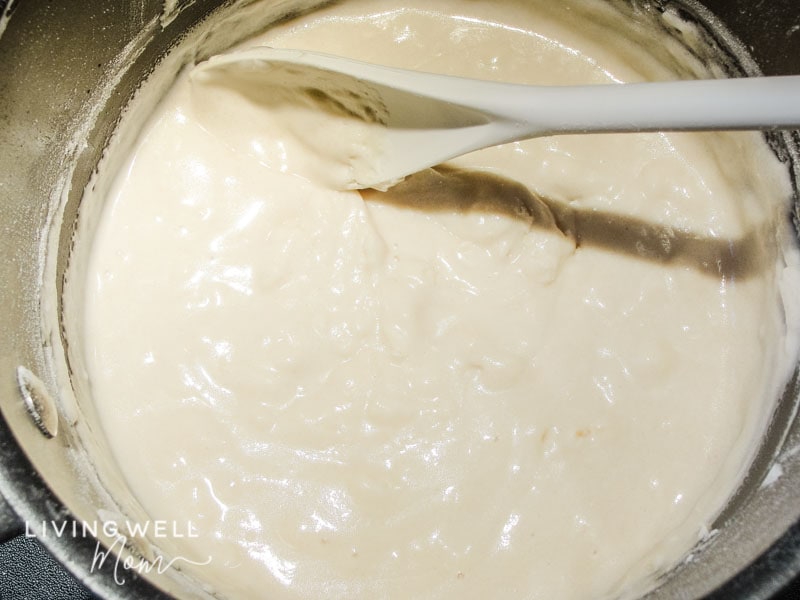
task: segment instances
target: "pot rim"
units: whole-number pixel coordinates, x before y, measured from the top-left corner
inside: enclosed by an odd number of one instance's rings
[[[0,493],[16,513],[9,522],[17,521],[21,532],[25,523],[36,523],[53,519],[77,519],[41,476],[17,441],[5,419],[0,417],[0,450],[4,458],[0,462]],[[48,536],[38,540],[56,559],[84,585],[101,597],[126,599],[149,598],[168,600],[173,597],[156,587],[145,578],[134,571],[124,571],[125,585],[118,585],[114,579],[116,554],[98,567],[93,567],[99,541],[92,537],[63,538]],[[711,600],[757,598],[766,599],[776,594],[800,574],[800,518],[764,552],[706,597]],[[761,73],[753,64],[744,65],[751,75]],[[2,507],[0,503],[0,523],[4,523]],[[0,0],[1,15],[4,1]],[[697,3],[689,1],[694,8]]]

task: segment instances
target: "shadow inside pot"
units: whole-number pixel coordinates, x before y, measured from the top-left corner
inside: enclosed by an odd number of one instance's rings
[[[573,206],[569,203],[536,195],[522,183],[491,172],[441,165],[413,175],[385,192],[361,190],[363,200],[430,212],[482,212],[519,218],[530,222],[531,226],[546,229],[558,228],[564,235],[575,240],[576,247],[592,247],[656,263],[684,266],[716,278],[743,279],[758,273],[772,264],[765,258],[774,252],[774,237],[767,234],[775,225],[771,222],[755,227],[739,239],[720,238],[701,235],[614,212]]]

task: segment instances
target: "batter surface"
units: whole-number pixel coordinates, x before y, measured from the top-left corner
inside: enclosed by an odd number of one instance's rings
[[[607,135],[540,139],[481,151],[447,166],[415,175],[387,192],[337,192],[302,176],[276,116],[229,84],[193,86],[184,77],[163,101],[114,187],[94,242],[86,309],[89,373],[96,403],[118,462],[137,497],[155,518],[194,523],[200,538],[159,542],[169,551],[201,561],[213,558],[196,573],[230,598],[595,598],[636,595],[699,541],[738,482],[767,422],[790,356],[780,287],[786,261],[797,263],[786,229],[787,178],[758,133]],[[348,2],[274,28],[256,43],[312,49],[396,66],[523,83],[577,83],[627,81],[683,75],[682,66],[610,37],[597,15],[611,19],[609,6],[589,3],[499,2],[402,2]]]

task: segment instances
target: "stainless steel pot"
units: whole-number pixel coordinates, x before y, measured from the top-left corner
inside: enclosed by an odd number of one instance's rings
[[[202,37],[201,53],[221,50],[214,28],[203,28],[203,21],[216,9],[252,29],[323,3],[312,0],[275,0],[255,17],[251,0],[138,0],[98,3],[0,0],[0,186],[2,235],[0,239],[0,320],[4,332],[0,355],[0,491],[10,506],[0,502],[0,530],[10,532],[25,524],[55,521],[90,522],[116,514],[137,515],[141,511],[114,466],[90,406],[79,401],[90,390],[78,359],[71,353],[61,320],[63,284],[81,198],[126,102],[156,63],[191,30]],[[746,482],[714,526],[719,532],[688,562],[670,574],[651,597],[768,598],[800,571],[800,418],[795,418],[800,386],[796,372]],[[653,10],[676,9],[708,25],[716,42],[729,56],[729,68],[737,73],[800,74],[800,5],[794,0],[706,0],[704,8],[691,0],[630,0]],[[100,531],[98,537],[52,536],[40,539],[50,551],[95,593],[110,598],[210,597],[206,587],[175,569],[138,575],[126,570],[124,585],[118,585],[113,558],[97,565],[98,540],[110,546],[115,541]],[[794,174],[795,188],[800,181],[799,134],[772,134],[770,142]],[[135,540],[126,552],[145,557],[153,555],[148,540]],[[763,484],[766,474],[782,474],[768,486]],[[165,67],[178,70],[178,61]]]

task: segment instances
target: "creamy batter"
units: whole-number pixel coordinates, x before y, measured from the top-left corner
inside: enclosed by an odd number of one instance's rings
[[[210,563],[195,573],[230,598],[596,598],[638,595],[700,540],[739,481],[766,424],[795,351],[780,290],[796,281],[797,259],[785,219],[789,179],[757,133],[574,136],[533,140],[486,150],[411,177],[387,192],[337,192],[292,167],[308,159],[281,132],[281,118],[231,85],[192,85],[183,77],[164,99],[114,186],[94,242],[86,306],[87,353],[93,394],[119,465],[142,504],[157,518],[195,523],[199,539],[157,540],[167,551]],[[668,60],[609,35],[599,24],[613,12],[606,4],[490,1],[402,2],[347,2],[284,24],[251,43],[312,49],[407,68],[523,83],[627,82],[687,74],[674,48]]]

